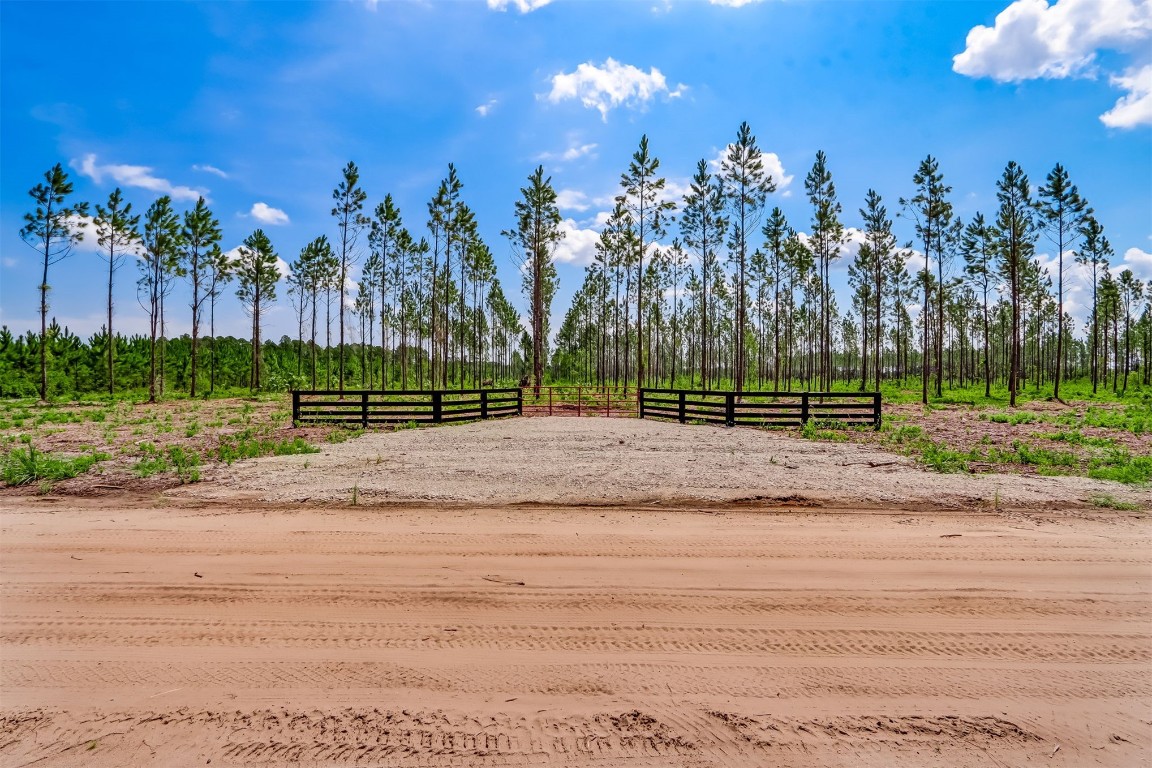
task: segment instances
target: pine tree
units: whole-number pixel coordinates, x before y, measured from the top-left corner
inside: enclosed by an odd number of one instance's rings
[[[1078,233],[1083,240],[1081,248],[1075,255],[1075,260],[1079,265],[1090,267],[1092,290],[1090,357],[1091,376],[1093,389],[1093,395],[1097,393],[1099,374],[1099,319],[1100,315],[1098,290],[1102,272],[1108,272],[1109,258],[1113,253],[1112,247],[1103,233],[1103,228],[1090,212],[1085,217]]]
[[[521,188],[522,199],[515,203],[516,228],[503,233],[522,256],[524,288],[530,299],[532,375],[537,396],[543,381],[544,356],[547,328],[547,319],[556,287],[556,274],[554,258],[554,249],[564,235],[560,228],[561,217],[556,202],[557,196],[550,179],[543,176],[543,167],[539,166],[528,178],[528,186]]]
[[[116,188],[109,196],[107,209],[97,204],[94,220],[99,245],[102,250],[102,255],[108,263],[107,324],[106,328],[107,338],[108,391],[110,396],[114,394],[114,359],[115,337],[113,326],[113,296],[114,274],[121,265],[126,255],[133,252],[141,239],[138,229],[140,216],[131,216],[132,207],[130,203],[124,203],[120,189]]]
[[[218,245],[214,245],[209,250],[205,265],[205,293],[209,303],[211,348],[210,375],[209,390],[210,394],[215,392],[217,367],[217,343],[215,327],[215,316],[216,300],[222,292],[224,287],[233,277],[231,261]]]
[[[1142,282],[1136,278],[1131,269],[1125,269],[1120,273],[1118,281],[1120,303],[1124,317],[1124,340],[1123,385],[1121,393],[1126,393],[1131,364],[1131,331],[1133,311],[1138,306],[1143,294],[1144,286]]]
[[[929,154],[920,164],[913,178],[917,194],[910,200],[900,199],[901,206],[910,211],[916,223],[916,232],[920,236],[924,255],[924,267],[921,283],[923,290],[922,326],[923,334],[922,377],[922,402],[927,405],[931,364],[929,321],[930,316],[929,299],[929,287],[936,285],[938,297],[938,324],[942,323],[944,242],[952,227],[952,204],[945,198],[951,191],[951,187],[944,184],[937,160]],[[938,280],[929,281],[929,266],[933,253],[937,254]],[[937,371],[940,370],[940,350],[937,354]],[[938,374],[937,389],[939,394],[940,378]]]
[[[204,198],[200,196],[193,210],[185,213],[182,235],[183,243],[183,270],[189,280],[192,291],[190,307],[192,311],[191,326],[191,342],[190,397],[196,397],[199,328],[203,303],[207,297],[203,291],[204,274],[208,266],[207,261],[222,237],[219,222],[210,211]]]
[[[870,250],[869,268],[871,272],[874,345],[875,390],[879,392],[883,375],[882,351],[883,343],[883,298],[886,292],[886,278],[890,271],[890,263],[894,256],[896,240],[892,232],[892,222],[879,194],[870,188],[866,194],[865,207],[859,211],[864,223],[865,231],[865,241]],[[867,324],[862,322],[862,327]]]
[[[281,276],[277,268],[278,258],[269,239],[261,229],[256,229],[243,243],[233,264],[233,270],[238,282],[236,294],[252,319],[251,347],[252,351],[250,387],[254,392],[261,388],[262,345],[261,332],[262,314],[276,298],[276,285]]]
[[[1021,366],[1020,311],[1026,271],[1033,255],[1035,230],[1034,209],[1027,176],[1016,162],[1012,161],[1007,165],[1001,178],[997,183],[997,198],[1000,204],[995,227],[1001,273],[1007,280],[1011,305],[1011,331],[1008,378],[1010,406],[1015,408]]]
[[[644,301],[643,297],[644,257],[650,243],[658,243],[666,233],[666,227],[676,206],[674,202],[660,199],[667,180],[656,176],[661,162],[649,153],[648,136],[642,135],[638,149],[633,155],[627,172],[621,175],[620,182],[623,192],[616,200],[628,212],[636,233],[636,295],[637,317],[636,332],[637,350],[636,354],[637,366],[636,377],[637,387],[643,387],[646,382],[644,365],[645,361],[643,327]]]
[[[811,249],[816,259],[819,303],[819,387],[824,390],[830,388],[832,376],[832,320],[833,316],[830,271],[832,261],[839,257],[844,240],[844,230],[839,218],[842,208],[837,200],[835,188],[824,151],[818,151],[815,162],[805,181],[805,188],[813,208],[811,240]]]
[[[383,202],[377,205],[369,234],[370,249],[380,260],[380,279],[379,283],[381,311],[380,315],[381,325],[380,329],[382,353],[381,360],[381,375],[382,389],[386,387],[387,377],[385,368],[387,356],[383,352],[386,347],[386,325],[388,314],[383,310],[387,305],[387,294],[390,286],[396,287],[400,273],[394,268],[397,257],[399,232],[403,228],[400,210],[395,204],[391,194],[387,194]]]
[[[331,195],[335,204],[330,213],[336,220],[339,233],[336,252],[339,263],[339,373],[338,382],[339,390],[343,392],[345,375],[345,300],[350,269],[354,266],[357,254],[355,249],[359,234],[368,223],[368,218],[361,213],[367,198],[366,192],[359,187],[359,174],[356,164],[350,161],[342,171],[342,179]]]
[[[69,207],[63,203],[73,190],[73,186],[59,162],[54,167],[45,173],[45,183],[37,185],[28,192],[35,202],[36,211],[23,215],[25,224],[20,231],[20,237],[42,255],[43,265],[42,279],[39,286],[41,327],[39,343],[40,371],[39,394],[42,401],[47,400],[48,392],[47,366],[48,326],[47,320],[49,283],[48,278],[49,267],[69,256],[74,248],[84,238],[79,223],[81,218],[87,214],[88,204],[82,202]]]
[[[1048,175],[1045,185],[1038,190],[1038,210],[1051,240],[1057,247],[1058,268],[1057,279],[1057,309],[1059,317],[1063,317],[1064,295],[1063,281],[1064,277],[1064,250],[1073,245],[1088,211],[1086,202],[1082,199],[1076,186],[1071,184],[1067,171],[1058,163]],[[1057,334],[1057,347],[1053,398],[1060,400],[1060,385],[1064,359],[1063,332]]]
[[[995,252],[994,231],[986,222],[983,214],[978,213],[965,229],[961,244],[961,251],[966,262],[965,273],[980,291],[982,303],[983,353],[983,361],[985,388],[985,397],[990,397],[991,391],[989,297],[995,286],[995,273],[994,266]]]
[[[731,233],[730,245],[731,257],[736,263],[736,300],[734,372],[733,380],[736,391],[743,391],[747,360],[746,346],[747,324],[747,265],[749,246],[749,233],[756,230],[768,194],[774,192],[776,187],[772,177],[764,170],[762,153],[748,123],[743,121],[738,129],[736,141],[729,145],[721,164],[721,174],[724,191],[730,213]]]
[[[700,262],[700,302],[699,337],[701,388],[707,390],[710,385],[709,365],[712,358],[710,351],[713,344],[709,319],[708,287],[717,262],[717,249],[725,237],[728,224],[724,214],[726,200],[720,182],[709,173],[706,160],[700,159],[684,201],[684,208],[680,223],[680,230],[686,245],[695,252]]]
[[[171,290],[170,277],[179,269],[179,253],[183,244],[179,220],[171,205],[171,198],[165,195],[155,201],[145,214],[144,232],[142,241],[143,253],[139,264],[142,275],[138,283],[138,298],[149,319],[150,345],[149,402],[157,402],[157,354],[158,340],[162,335],[162,303],[167,292]]]
[[[773,207],[762,230],[765,240],[765,245],[772,275],[773,295],[773,389],[778,391],[780,387],[780,379],[782,370],[781,357],[781,326],[783,315],[781,304],[781,292],[787,267],[786,243],[793,233],[783,212],[779,207]]]

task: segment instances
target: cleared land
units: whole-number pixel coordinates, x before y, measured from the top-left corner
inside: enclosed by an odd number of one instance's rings
[[[1140,765],[1152,760],[1152,532],[1146,512],[1098,509],[1087,501],[1100,491],[1147,508],[1150,492],[1077,478],[933,475],[870,447],[809,442],[774,434],[619,420],[523,420],[368,435],[311,454],[241,462],[167,495],[125,493],[97,498],[5,495],[0,531],[2,591],[0,765],[138,765],[639,766]]]

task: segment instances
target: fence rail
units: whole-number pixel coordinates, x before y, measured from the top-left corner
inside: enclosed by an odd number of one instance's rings
[[[682,423],[689,421],[720,424],[728,426],[767,426],[800,427],[811,421],[831,421],[848,426],[871,426],[878,430],[881,425],[881,397],[879,392],[857,393],[829,392],[746,392],[657,389],[639,389],[639,418],[649,417],[675,419]]]
[[[366,428],[372,425],[415,422],[435,424],[518,415],[522,414],[522,396],[518,388],[501,389],[437,390],[297,390],[292,391],[292,424],[318,423],[356,425]]]

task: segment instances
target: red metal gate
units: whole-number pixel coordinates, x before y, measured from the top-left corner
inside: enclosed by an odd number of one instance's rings
[[[574,385],[568,386],[522,387],[522,416],[573,416],[636,417],[638,413],[637,391],[635,387]]]

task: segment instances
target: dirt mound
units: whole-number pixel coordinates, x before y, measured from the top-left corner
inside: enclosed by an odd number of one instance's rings
[[[758,501],[769,507],[778,499],[782,506],[832,504],[837,506],[870,505],[993,510],[1005,507],[1075,507],[1087,504],[1092,496],[1103,494],[1152,506],[1152,492],[1084,478],[1001,475],[943,475],[918,469],[910,460],[870,446],[804,440],[785,433],[628,419],[546,417],[502,420],[450,427],[370,433],[341,444],[325,446],[321,454],[266,458],[220,469],[206,482],[176,492],[201,498],[228,498],[240,494],[267,501],[312,501],[362,504],[430,501],[439,502],[601,504]]]

